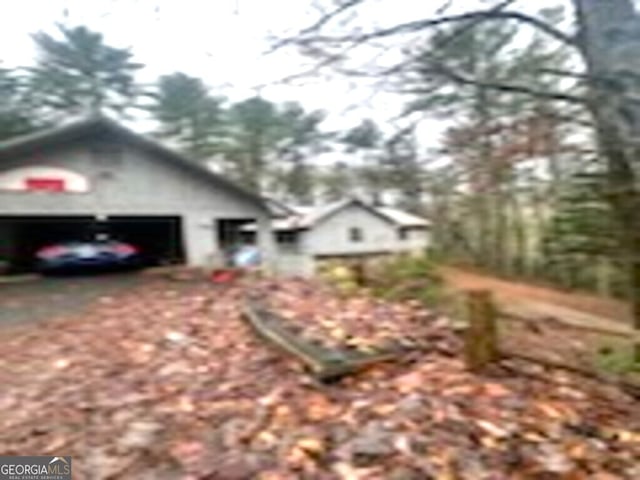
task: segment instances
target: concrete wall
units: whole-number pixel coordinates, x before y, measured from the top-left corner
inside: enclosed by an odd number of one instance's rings
[[[430,244],[430,234],[429,229],[423,228],[421,229],[409,229],[407,232],[407,239],[398,241],[398,249],[402,251],[424,251]]]
[[[290,252],[279,250],[276,259],[276,270],[278,274],[286,276],[294,276],[311,277],[315,272],[315,263],[314,258],[310,255],[302,253]]]
[[[87,193],[20,192],[0,191],[0,215],[168,215],[183,217],[185,247],[189,263],[196,265],[207,264],[217,251],[214,219],[252,218],[259,220],[262,227],[267,226],[267,213],[252,201],[220,185],[219,187],[208,179],[127,144],[121,145],[120,152],[98,153],[85,144],[58,148],[51,151],[2,161],[0,172],[13,168],[35,165],[65,168],[84,176],[89,180],[90,188]]]

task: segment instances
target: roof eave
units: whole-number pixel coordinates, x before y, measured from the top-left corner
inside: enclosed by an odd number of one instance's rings
[[[140,147],[172,161],[182,167],[187,168],[196,174],[203,175],[209,180],[245,198],[261,208],[266,212],[270,213],[268,206],[263,198],[216,174],[202,165],[198,164],[179,153],[151,139],[136,133],[121,125],[111,119],[101,115],[97,115],[85,119],[47,130],[19,137],[15,139],[0,143],[0,159],[13,157],[23,154],[33,152],[36,148],[60,144],[71,141],[101,130],[109,131]]]

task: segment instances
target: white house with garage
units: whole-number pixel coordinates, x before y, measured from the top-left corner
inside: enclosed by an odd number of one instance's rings
[[[322,206],[306,207],[291,207],[270,199],[269,204],[275,218],[272,224],[276,246],[278,269],[282,272],[292,274],[312,275],[322,260],[379,256],[400,253],[410,253],[423,252],[429,245],[429,222],[425,219],[401,210],[385,206],[373,205],[356,198],[351,198]],[[254,230],[254,226],[248,225],[242,228],[247,231]]]
[[[8,262],[15,271],[29,270],[35,251],[45,245],[62,241],[73,241],[91,231],[97,225],[117,238],[136,245],[162,263],[185,263],[192,265],[211,266],[220,258],[225,247],[237,244],[241,235],[241,226],[248,223],[257,226],[256,241],[267,264],[273,262],[274,240],[271,230],[271,212],[263,199],[241,188],[197,163],[147,137],[140,135],[105,117],[96,116],[0,143],[0,261]]]

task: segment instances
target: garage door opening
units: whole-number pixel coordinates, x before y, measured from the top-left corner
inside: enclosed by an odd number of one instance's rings
[[[114,216],[100,222],[91,216],[28,216],[24,217],[0,217],[0,260],[9,263],[9,273],[22,273],[32,271],[35,266],[35,253],[44,246],[71,241],[83,241],[95,239],[97,234],[103,233],[115,240],[120,240],[137,246],[143,254],[146,265],[164,265],[184,262],[184,251],[182,239],[181,217],[147,216],[124,217]]]
[[[107,222],[101,222],[105,229],[113,239],[124,241],[137,246],[143,254],[148,264],[153,265],[166,265],[183,263],[185,258],[182,237],[182,223],[180,217],[155,217],[130,216],[124,217],[110,216]]]

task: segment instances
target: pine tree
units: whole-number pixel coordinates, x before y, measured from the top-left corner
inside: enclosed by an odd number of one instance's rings
[[[0,68],[0,140],[6,139],[33,131],[38,125],[35,119],[36,116],[27,101],[28,97],[25,92],[24,85],[24,78],[20,76],[17,72],[9,69]]]
[[[280,115],[285,133],[285,138],[278,147],[278,167],[282,172],[280,183],[275,189],[283,191],[285,199],[298,204],[312,204],[315,198],[315,169],[311,162],[312,157],[326,150],[326,142],[330,136],[321,131],[320,127],[325,117],[324,112],[318,111],[306,112],[302,106],[294,102],[283,105]]]
[[[418,149],[413,129],[409,129],[400,132],[386,141],[384,151],[380,161],[381,170],[384,175],[386,188],[395,191],[398,195],[397,203],[402,208],[415,213],[424,213],[423,203],[424,179],[423,169],[420,163]]]
[[[227,118],[227,136],[224,149],[224,156],[230,172],[238,181],[253,191],[260,192],[268,185],[297,201],[308,201],[311,197],[311,167],[307,160],[320,149],[325,136],[320,131],[319,126],[325,115],[320,112],[307,112],[299,105],[294,103],[276,104],[260,97],[254,97],[234,104],[229,108]]]
[[[546,232],[543,245],[544,251],[545,270],[567,287],[593,288],[597,281],[599,259],[605,259],[611,264],[615,264],[616,254],[620,247],[618,241],[619,235],[611,206],[607,200],[607,190],[606,173],[601,165],[595,164],[591,171],[586,171],[573,175],[563,186],[552,217]]]
[[[357,155],[352,161],[351,172],[358,180],[356,186],[374,203],[381,202],[383,193],[389,183],[381,164],[384,141],[384,135],[376,123],[370,119],[364,119],[361,123],[346,132],[339,140],[344,145],[346,154]],[[360,193],[352,191],[348,194]]]
[[[324,202],[334,202],[343,199],[348,196],[353,194],[355,188],[354,173],[352,169],[344,162],[336,162],[335,164],[320,175],[319,179],[322,186],[322,192],[321,197]]]
[[[59,26],[60,39],[43,31],[32,35],[38,51],[37,65],[31,69],[30,93],[39,106],[44,115],[54,118],[64,116],[105,112],[122,116],[130,108],[135,105],[141,91],[135,80],[136,72],[144,66],[133,61],[133,55],[128,49],[116,48],[105,44],[103,36],[82,26],[71,28]]]
[[[444,151],[451,162],[458,163],[465,171],[466,190],[473,200],[470,204],[473,214],[467,216],[465,228],[485,267],[509,274],[514,267],[518,272],[526,269],[527,244],[531,243],[526,237],[531,230],[520,216],[527,208],[521,204],[529,200],[522,187],[528,183],[523,165],[535,158],[554,156],[561,135],[560,122],[555,120],[560,109],[552,102],[525,96],[516,91],[492,89],[492,85],[532,85],[542,90],[558,86],[559,78],[539,74],[546,69],[560,69],[567,59],[566,50],[552,47],[538,34],[526,40],[519,37],[517,26],[509,22],[486,22],[470,27],[470,23],[439,28],[429,39],[426,45],[409,51],[409,72],[401,75],[404,90],[416,98],[407,105],[407,112],[453,119],[445,137]],[[561,20],[560,11],[543,11],[543,16],[553,23]]]
[[[181,149],[192,158],[200,160],[207,159],[222,151],[222,144],[225,133],[225,114],[223,106],[223,99],[211,95],[207,87],[201,79],[189,76],[180,72],[160,77],[157,83],[157,89],[152,96],[153,102],[148,109],[159,123],[159,127],[156,133],[159,137],[176,142]]]
[[[257,192],[262,192],[268,179],[268,171],[274,160],[274,153],[279,143],[283,138],[284,129],[275,104],[260,97],[254,97],[234,104],[230,108],[228,114],[228,141],[224,151],[225,159],[233,176],[248,189]]]

